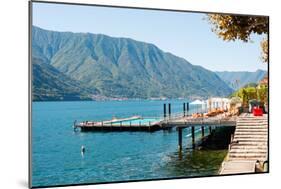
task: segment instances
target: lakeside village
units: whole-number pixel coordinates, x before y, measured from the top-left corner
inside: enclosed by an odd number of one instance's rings
[[[103,95],[95,94],[96,95],[92,95],[91,97],[93,101],[118,101],[135,100],[145,100],[141,98],[135,98],[119,97],[108,97]],[[147,100],[156,100],[165,101],[170,99],[166,97],[165,97],[153,97],[145,99]],[[191,96],[190,98],[191,100],[196,99],[202,99],[199,97],[195,96]],[[180,98],[173,98],[179,100],[183,100],[186,98],[182,97],[178,97]]]
[[[247,110],[252,113],[252,107],[261,108],[263,113],[268,112],[268,77],[267,75],[257,84],[252,83],[241,88],[232,94],[228,97],[211,97],[205,100],[201,97],[193,96],[189,98],[191,100],[190,105],[195,105],[197,108],[196,113],[192,115],[193,117],[216,116],[214,115],[225,113],[226,116],[237,115],[242,112],[247,112]],[[140,100],[144,100],[139,98],[113,97],[108,97],[101,95],[92,95],[92,100],[97,101],[113,101]],[[145,100],[154,100],[166,101],[170,99],[166,97],[152,97]],[[186,98],[180,97],[174,100],[183,100]]]

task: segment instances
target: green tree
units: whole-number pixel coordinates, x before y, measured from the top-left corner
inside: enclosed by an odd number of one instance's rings
[[[209,22],[212,26],[212,31],[216,33],[219,37],[226,41],[237,40],[243,40],[241,41],[247,42],[251,40],[251,34],[268,34],[268,21],[269,23],[268,17],[264,16],[248,16],[236,15],[214,14],[208,14],[208,18]],[[262,50],[261,56],[262,60],[267,63],[268,61],[268,39],[266,36],[261,43],[261,52]]]
[[[257,94],[258,98],[262,103],[266,103],[267,105],[268,95],[268,86],[266,85],[259,85],[261,86],[257,87]]]
[[[246,107],[248,106],[249,100],[258,99],[258,93],[256,88],[254,87],[244,87],[246,88],[242,88],[235,92],[232,96],[235,97],[240,97],[242,100],[243,106]]]

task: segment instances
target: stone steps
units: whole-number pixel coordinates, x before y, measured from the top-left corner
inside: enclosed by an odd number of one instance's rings
[[[237,132],[241,131],[242,132],[266,132],[267,134],[267,129],[265,128],[251,128],[253,129],[249,128],[236,128],[235,132],[239,131]]]
[[[257,153],[266,154],[267,153],[265,149],[231,149],[230,152],[235,154],[236,153],[249,153],[249,154],[253,153]]]
[[[240,124],[236,126],[237,128],[242,127],[257,128],[267,128],[267,124],[252,124],[254,125],[248,124]]]
[[[266,158],[266,154],[262,154],[248,153],[231,153],[233,154],[229,155],[229,158],[246,158],[244,159],[250,158],[254,158],[261,159]]]
[[[222,164],[222,170],[221,174],[242,173],[244,169],[246,170],[245,166],[250,166],[247,168],[248,172],[255,172],[255,161],[263,161],[267,160],[268,152],[268,123],[267,116],[259,117],[255,117],[250,114],[245,113],[241,115],[245,117],[238,117],[237,121],[234,135],[232,143],[231,143],[227,161]]]
[[[257,161],[258,158],[259,160],[260,161],[266,161],[267,159],[267,157],[258,157],[260,158],[254,157],[245,157],[247,158],[243,157],[233,157],[228,159],[230,160],[228,161],[245,161],[243,160],[251,161],[249,160]]]
[[[234,141],[243,142],[265,142],[263,141],[267,142],[267,137],[265,138],[259,138],[255,137],[249,138],[239,138],[239,140],[234,139],[236,138],[235,136],[233,141],[236,142]]]
[[[231,151],[233,149],[238,149],[245,150],[243,149],[251,150],[256,149],[263,150],[267,150],[267,146],[255,146],[247,145],[249,146],[245,145],[244,146],[242,145],[237,146],[239,145],[234,145],[231,147]]]
[[[255,142],[251,141],[240,141],[235,145],[240,145],[247,146],[245,145],[254,146],[267,146],[267,142],[261,142],[253,141]]]
[[[244,132],[235,132],[235,136],[245,136],[249,135],[254,136],[254,135],[263,136],[267,136],[267,132],[261,132],[263,131],[259,132],[255,132],[248,131]]]
[[[267,126],[268,125],[263,126],[265,125],[252,125],[246,124],[244,125],[237,125],[236,128],[249,128],[253,129],[258,128],[265,128],[266,130]]]
[[[234,139],[232,140],[235,141],[242,141],[246,139],[249,140],[255,141],[257,139],[264,140],[268,141],[266,140],[268,139],[266,135],[262,136],[258,135],[253,136],[241,135],[235,135]]]

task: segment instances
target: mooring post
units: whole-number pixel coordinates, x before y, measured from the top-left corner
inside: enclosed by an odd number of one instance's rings
[[[212,128],[213,127],[209,126],[209,134],[213,133],[212,132]]]
[[[74,133],[75,131],[76,133],[77,125],[76,127],[77,120],[75,120],[73,124]]]
[[[189,103],[187,101],[186,106],[186,113],[187,111],[186,115],[188,116],[189,107]]]
[[[192,139],[192,147],[194,150],[195,146],[195,130],[194,126],[191,127]]]
[[[186,106],[184,102],[183,104],[183,116],[185,117],[186,110]]]
[[[166,118],[166,104],[164,102],[163,108],[164,118]]]
[[[178,147],[180,151],[182,148],[182,128],[178,127]]]
[[[201,127],[202,135],[202,139],[204,136],[204,126]]]
[[[168,107],[169,117],[171,117],[171,104],[169,102]]]

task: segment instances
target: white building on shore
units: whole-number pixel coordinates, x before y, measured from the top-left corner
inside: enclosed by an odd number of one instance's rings
[[[208,107],[205,107],[209,110],[219,109],[224,110],[229,110],[230,106],[230,100],[229,98],[213,97],[206,100],[206,106]]]
[[[192,104],[195,108],[195,111],[198,112],[206,112],[215,110],[219,109],[220,110],[229,110],[230,108],[230,99],[226,98],[217,97],[213,97],[206,100],[196,100],[190,103],[191,106]]]

